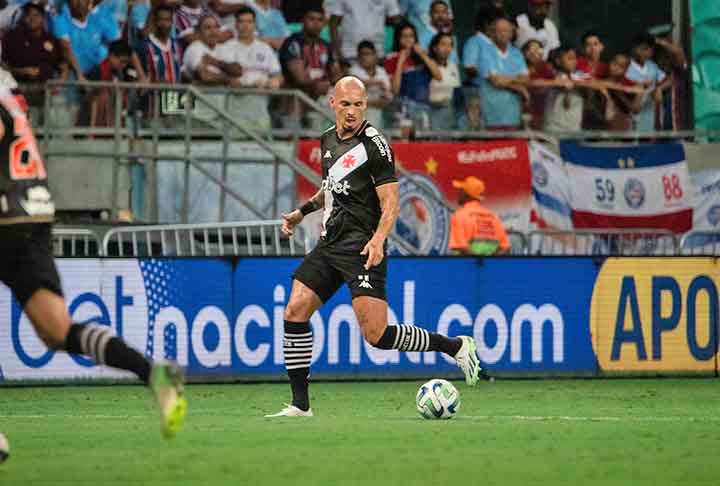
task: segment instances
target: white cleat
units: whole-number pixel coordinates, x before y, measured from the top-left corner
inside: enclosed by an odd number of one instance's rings
[[[455,356],[456,362],[465,375],[465,380],[468,385],[473,386],[478,382],[481,369],[476,350],[477,350],[476,344],[473,338],[468,336],[462,336],[458,337],[462,340],[462,346]]]
[[[286,417],[314,417],[312,409],[308,409],[306,412],[293,405],[285,404],[287,406],[279,412],[275,414],[264,415],[265,418]]]

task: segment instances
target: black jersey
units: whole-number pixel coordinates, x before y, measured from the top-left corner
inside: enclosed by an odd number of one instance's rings
[[[47,184],[47,174],[36,140],[24,111],[20,104],[9,91],[0,91],[0,225],[8,224],[52,222],[54,215],[54,205]]]
[[[376,187],[397,181],[392,150],[383,136],[367,122],[364,122],[354,136],[348,139],[340,140],[334,126],[321,136],[321,152],[324,198],[324,206],[322,240],[327,243],[341,241],[349,250],[362,249],[377,228],[381,214],[380,204],[376,191]]]

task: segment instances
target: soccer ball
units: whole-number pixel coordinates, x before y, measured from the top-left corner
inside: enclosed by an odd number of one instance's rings
[[[10,450],[8,441],[6,437],[0,432],[0,464],[4,463],[9,457],[9,452]]]
[[[421,416],[427,419],[450,419],[456,414],[460,407],[460,398],[458,390],[448,381],[441,379],[432,379],[421,386],[416,396],[416,403],[417,409]]]

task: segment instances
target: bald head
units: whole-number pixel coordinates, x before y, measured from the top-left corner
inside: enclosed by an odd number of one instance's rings
[[[346,91],[353,91],[358,92],[362,96],[367,96],[366,88],[363,82],[358,78],[354,76],[345,76],[336,82],[335,87],[335,92],[338,97],[340,93],[345,94]]]
[[[330,103],[336,115],[336,128],[338,135],[342,138],[352,136],[364,121],[367,108],[367,93],[364,83],[356,77],[352,76],[347,76],[340,79],[335,85],[334,93],[330,99]]]

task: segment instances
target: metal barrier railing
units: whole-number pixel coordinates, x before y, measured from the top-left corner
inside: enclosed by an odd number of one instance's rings
[[[131,226],[112,229],[106,233],[102,245],[104,256],[135,257],[176,256],[261,256],[301,255],[306,252],[301,228],[297,228],[292,237],[288,238],[281,233],[282,220],[271,220],[234,223],[189,224],[138,226]]]
[[[636,256],[670,256],[678,254],[678,242],[676,237],[671,231],[652,229],[600,229],[594,230],[559,231],[532,231],[528,237],[528,254],[535,255],[563,255]]]
[[[527,239],[525,234],[521,232],[517,231],[508,231],[507,234],[510,245],[510,249],[509,254],[515,256],[519,256],[526,255],[527,251]]]
[[[70,256],[97,257],[102,256],[102,251],[103,247],[100,238],[94,231],[83,228],[53,227],[52,232],[52,242],[53,254],[57,257],[66,257]]]
[[[720,256],[720,232],[700,231],[692,231],[682,236],[680,243],[680,254],[684,255],[707,256]]]

